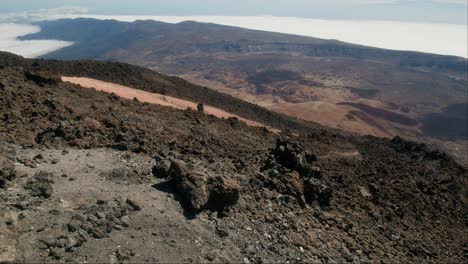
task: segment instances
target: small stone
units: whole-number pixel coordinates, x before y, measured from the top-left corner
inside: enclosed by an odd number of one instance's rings
[[[135,198],[129,198],[131,197],[127,198],[126,203],[132,207],[134,209],[132,210],[138,211],[142,209],[142,202],[139,200]]]
[[[55,248],[50,248],[49,251],[49,256],[54,257],[56,259],[60,259],[62,258],[64,253],[65,253],[65,249],[61,248],[53,247]]]
[[[68,150],[64,149],[61,154],[64,155],[68,154],[70,152]]]
[[[20,210],[26,210],[29,206],[29,202],[25,201],[21,201],[21,202],[14,205],[14,207]]]
[[[98,222],[98,218],[94,215],[88,215],[87,218],[87,220],[91,222],[96,223]]]
[[[32,159],[37,160],[43,160],[44,158],[42,154],[39,154],[37,155]]]
[[[106,218],[106,214],[102,212],[98,212],[97,211],[96,216],[100,219]]]
[[[104,238],[106,236],[106,232],[103,228],[99,227],[97,227],[93,229],[91,233],[92,233],[93,237],[97,239]]]
[[[130,256],[134,256],[136,254],[131,250],[123,248],[118,248],[115,253],[116,256],[119,261],[121,262],[130,260]]]
[[[212,254],[208,254],[204,257],[209,261],[213,261],[215,258]]]
[[[81,244],[80,243],[76,238],[72,236],[68,236],[67,238],[67,242],[66,247],[68,248],[72,248],[77,246]]]
[[[59,162],[59,160],[58,159],[54,159],[50,162],[53,164],[58,164]]]
[[[360,192],[363,197],[367,198],[371,198],[372,196],[372,195],[366,188],[361,186],[360,188]]]
[[[18,219],[21,220],[25,218],[25,215],[22,213],[21,212],[18,216]]]
[[[401,239],[399,238],[401,238],[399,234],[391,234],[389,239],[392,241],[397,241]]]
[[[246,264],[250,264],[250,260],[246,257],[243,258],[243,263]]]
[[[38,167],[37,162],[30,160],[26,160],[22,163],[26,166],[32,168],[36,168]]]
[[[77,231],[80,227],[82,223],[82,222],[76,219],[72,219],[67,225],[68,230],[69,232],[73,232]]]
[[[107,201],[99,199],[100,200],[97,200],[96,204],[99,205],[103,205],[109,203]]]
[[[256,249],[253,245],[248,245],[245,249],[244,251],[247,253],[251,254],[255,254],[257,250]]]
[[[5,222],[6,225],[9,226],[13,224],[13,220],[11,219],[7,219]]]
[[[77,179],[75,177],[71,177],[70,179],[69,177],[69,181],[75,181]]]
[[[204,110],[204,104],[202,103],[198,103],[197,106],[197,110],[198,112],[202,112],[203,114]]]
[[[129,216],[126,215],[122,217],[121,216],[120,221],[121,221],[123,226],[128,227],[130,222],[130,220]]]
[[[229,232],[223,228],[218,227],[216,231],[219,236],[223,238],[226,237],[230,236],[229,235]]]

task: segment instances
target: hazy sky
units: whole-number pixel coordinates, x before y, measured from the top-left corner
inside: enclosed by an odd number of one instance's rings
[[[193,15],[216,15],[253,16],[266,15],[328,19],[353,19],[407,21],[452,23],[467,24],[467,0],[234,0],[112,0],[0,0],[0,13],[27,11],[42,8],[55,8],[65,6],[84,6],[89,8],[91,13],[109,15],[178,15],[182,16]]]

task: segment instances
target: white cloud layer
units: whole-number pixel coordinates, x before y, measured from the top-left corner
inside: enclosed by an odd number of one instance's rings
[[[17,39],[17,37],[28,34],[39,32],[40,28],[36,26],[20,24],[0,24],[0,51],[5,51],[17,54],[28,58],[32,58],[40,56],[65,47],[74,44],[70,42],[54,40],[35,40],[21,41]]]
[[[398,50],[409,50],[432,53],[468,57],[468,30],[467,25],[434,23],[357,20],[325,20],[304,18],[261,16],[110,16],[89,14],[86,7],[64,7],[52,9],[44,9],[28,12],[16,13],[0,15],[0,21],[6,21],[18,23],[47,20],[54,20],[62,18],[73,18],[84,17],[102,19],[112,19],[131,22],[137,20],[155,20],[172,23],[188,20],[221,24],[268,31],[301,35],[327,39],[335,39],[346,42],[382,48]],[[3,25],[0,29],[0,49],[18,50],[27,56],[39,56],[48,50],[52,51],[71,44],[67,42],[49,41],[18,41],[13,37],[9,36],[8,32],[15,32],[16,36],[27,34],[16,29],[14,25]],[[396,0],[348,0],[346,1],[383,3]],[[431,0],[448,3],[466,3],[466,0]],[[25,25],[21,25],[22,30],[26,30]],[[342,0],[329,0],[333,1],[344,1]],[[29,26],[27,30],[33,30]]]
[[[86,17],[101,19],[112,19],[130,22],[137,20],[156,20],[171,23],[175,23],[188,20],[235,26],[252,29],[294,34],[327,39],[336,39],[341,41],[381,48],[397,50],[408,50],[455,56],[468,57],[468,30],[467,25],[431,23],[358,20],[325,20],[288,17],[250,16],[110,16],[83,14],[81,15],[65,15],[69,18]]]

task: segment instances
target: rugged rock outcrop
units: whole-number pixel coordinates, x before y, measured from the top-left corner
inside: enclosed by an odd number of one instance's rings
[[[303,206],[307,203],[318,202],[320,206],[325,207],[330,206],[332,194],[332,188],[326,179],[321,173],[320,169],[314,166],[313,162],[317,161],[317,156],[312,153],[306,152],[303,145],[287,136],[282,136],[277,139],[275,147],[271,150],[266,163],[263,169],[263,174],[258,179],[268,186],[283,194],[291,195]]]
[[[233,205],[238,201],[240,193],[240,185],[233,180],[221,176],[213,175],[213,173],[201,170],[201,168],[192,168],[183,161],[173,159],[167,172],[170,179],[174,185],[178,193],[182,196],[187,207],[191,210],[197,212],[203,209],[221,211],[228,207]]]

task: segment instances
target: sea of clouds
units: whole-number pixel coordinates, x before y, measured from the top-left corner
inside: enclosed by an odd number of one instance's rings
[[[63,48],[74,44],[71,42],[55,40],[33,40],[21,41],[17,39],[17,37],[38,32],[40,31],[40,27],[26,24],[16,24],[9,23],[5,24],[0,24],[0,50],[9,52],[17,54],[28,58],[32,58],[40,56]]]
[[[28,57],[36,57],[73,44],[68,42],[54,40],[40,41],[18,41],[16,37],[31,33],[37,32],[38,28],[33,26],[14,23],[22,23],[46,20],[53,20],[63,18],[74,18],[83,17],[101,19],[112,19],[130,22],[138,20],[156,20],[171,23],[176,23],[188,20],[235,26],[252,29],[309,36],[326,39],[335,39],[346,42],[382,48],[398,50],[408,50],[464,57],[468,57],[468,25],[453,24],[405,22],[360,20],[328,20],[288,17],[258,16],[113,16],[89,14],[86,8],[77,7],[54,9],[44,9],[35,11],[0,15],[0,22],[8,20],[9,24],[0,24],[0,49],[16,53]]]

